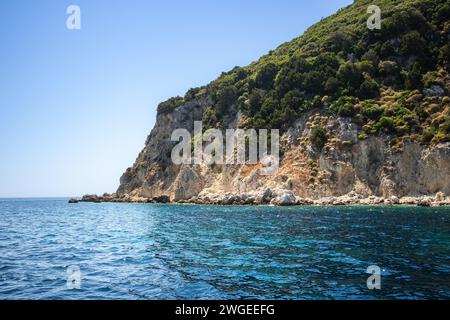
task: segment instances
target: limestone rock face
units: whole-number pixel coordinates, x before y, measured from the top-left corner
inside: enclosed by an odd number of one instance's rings
[[[171,162],[171,151],[176,142],[170,141],[173,130],[183,127],[193,135],[193,122],[202,120],[203,112],[215,102],[212,97],[204,96],[180,106],[170,113],[158,113],[156,123],[134,164],[122,175],[117,193],[112,196],[103,198],[112,201],[127,199],[142,201],[165,195],[173,201],[180,202],[228,204],[275,204],[279,205],[312,204],[316,201],[325,204],[345,205],[356,201],[365,204],[388,204],[405,203],[418,205],[418,197],[431,196],[435,202],[444,203],[450,194],[450,142],[428,147],[412,142],[407,142],[399,149],[393,149],[390,145],[390,137],[381,135],[360,139],[358,133],[361,128],[347,119],[334,116],[328,117],[324,125],[335,137],[321,150],[313,149],[309,140],[311,129],[307,123],[316,110],[304,114],[280,136],[280,148],[282,152],[278,171],[274,174],[265,176],[260,173],[261,164],[218,164],[210,165],[205,163],[176,165]],[[237,128],[245,120],[235,106],[230,106],[223,128]],[[421,200],[425,206],[428,200]],[[439,200],[434,199],[437,192]],[[91,195],[90,200],[97,201]]]
[[[192,165],[182,165],[182,166],[176,178],[171,187],[173,191],[174,195],[174,201],[189,199],[199,194],[202,189],[202,181],[203,179],[198,169],[198,166]]]
[[[135,194],[150,197],[165,193],[176,179],[181,167],[172,165],[171,156],[172,147],[178,143],[171,141],[172,132],[177,129],[185,129],[193,134],[194,121],[202,119],[203,110],[211,103],[210,98],[204,98],[189,102],[177,108],[171,113],[166,113],[158,112],[155,125],[150,134],[147,138],[144,149],[139,154],[133,166],[127,169],[120,179],[120,185],[117,191],[118,196],[135,193]]]
[[[435,193],[440,192],[450,196],[450,143],[446,143],[444,144],[438,144],[435,148],[423,150],[420,155],[419,170],[418,179],[421,183],[421,193]]]

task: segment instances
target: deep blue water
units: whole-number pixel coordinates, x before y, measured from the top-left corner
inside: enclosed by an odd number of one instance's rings
[[[87,203],[67,204],[67,200],[0,200],[0,299],[269,299],[450,299],[450,208],[396,207],[392,208],[306,207],[265,207]],[[366,285],[366,268],[370,265],[379,265],[382,269],[380,290],[369,290]],[[81,271],[81,289],[68,290],[66,283],[68,265],[78,265]]]

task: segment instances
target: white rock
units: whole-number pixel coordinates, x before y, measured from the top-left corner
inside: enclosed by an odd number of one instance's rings
[[[283,206],[293,205],[296,204],[296,198],[292,191],[284,189],[278,189],[274,192],[277,196],[271,200],[271,204],[273,204]]]

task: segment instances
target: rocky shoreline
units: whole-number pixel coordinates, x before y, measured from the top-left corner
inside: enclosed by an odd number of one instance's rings
[[[379,206],[410,205],[429,207],[430,206],[450,206],[450,197],[441,192],[439,192],[434,195],[408,196],[400,197],[392,196],[388,198],[373,196],[365,197],[354,192],[341,196],[333,196],[316,199],[297,197],[291,190],[281,189],[273,189],[267,188],[262,190],[238,194],[228,192],[223,194],[218,194],[202,193],[187,200],[171,201],[170,197],[166,195],[148,198],[126,195],[118,197],[117,194],[89,195],[83,196],[80,202],[89,202],[100,203],[104,202],[121,203],[168,203],[201,204],[228,205],[264,205],[287,206],[349,206],[356,205]]]

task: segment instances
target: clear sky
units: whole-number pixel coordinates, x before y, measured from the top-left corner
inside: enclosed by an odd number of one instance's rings
[[[28,0],[1,0],[0,8],[0,197],[78,196],[88,193],[114,192],[125,169],[132,165],[155,121],[157,103],[172,96],[183,95],[190,88],[206,84],[234,66],[244,66],[281,44],[303,33],[309,26],[352,2],[348,0],[157,0]],[[73,3],[81,8],[81,30],[67,30],[66,25],[66,8]]]

